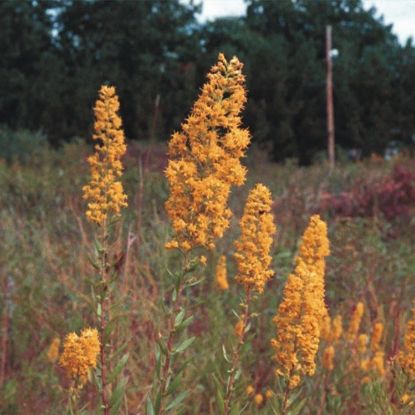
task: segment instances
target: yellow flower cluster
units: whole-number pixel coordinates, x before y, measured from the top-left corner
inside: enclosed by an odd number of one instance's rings
[[[250,192],[245,206],[243,215],[240,221],[241,234],[239,239],[235,241],[236,251],[234,255],[237,263],[238,271],[236,280],[244,286],[246,290],[255,290],[262,294],[266,282],[271,278],[274,273],[269,267],[272,259],[269,254],[276,228],[274,224],[273,214],[271,213],[272,203],[272,198],[271,193],[265,185],[257,184]]]
[[[409,320],[406,327],[406,331],[404,336],[403,347],[398,356],[398,362],[401,367],[411,380],[415,379],[415,306],[412,311],[413,315],[412,319]]]
[[[327,236],[327,227],[317,214],[311,217],[310,222],[303,236],[296,262],[295,270],[288,278],[284,288],[283,299],[273,320],[277,330],[276,338],[272,340],[272,346],[275,350],[274,358],[277,363],[276,374],[288,378],[289,387],[293,388],[297,386],[303,375],[313,375],[316,367],[315,360],[320,338],[321,322],[327,314],[324,298],[324,287],[325,257],[329,255],[329,242]]]
[[[219,259],[219,260],[216,267],[216,282],[218,286],[221,290],[228,290],[229,286],[227,278],[227,271],[226,258],[223,254]]]
[[[120,160],[126,151],[126,147],[121,119],[118,114],[120,104],[114,87],[102,86],[99,92],[99,98],[96,102],[94,110],[95,115],[95,119],[93,139],[99,143],[95,145],[95,153],[87,159],[91,170],[91,178],[89,184],[83,187],[83,196],[88,202],[88,207],[86,213],[87,218],[92,222],[102,225],[107,219],[110,214],[119,215],[122,207],[127,206],[127,197],[124,193],[122,184],[119,179],[122,173],[123,166]]]
[[[170,195],[166,203],[166,208],[176,235],[165,247],[170,248],[179,248],[186,251],[199,246],[213,249],[216,239],[221,237],[229,225],[231,214],[228,204],[231,186],[244,184],[246,170],[240,162],[250,141],[249,132],[241,127],[240,113],[246,103],[245,81],[242,71],[242,65],[235,56],[228,62],[221,53],[216,64],[212,68],[190,115],[182,125],[181,131],[173,134],[169,143],[169,162],[165,173],[170,187]]]
[[[59,356],[60,339],[57,337],[55,337],[52,341],[49,347],[47,354],[48,359],[51,363],[55,363],[57,360]]]
[[[81,388],[87,382],[90,369],[95,368],[97,364],[97,357],[100,351],[100,343],[97,329],[88,328],[83,330],[80,336],[73,332],[68,334],[65,339],[64,345],[64,349],[59,361],[60,365],[65,371],[68,377],[73,381]]]
[[[354,341],[356,338],[358,334],[361,322],[362,317],[364,312],[364,306],[363,302],[359,302],[356,306],[350,321],[346,337],[350,341]]]

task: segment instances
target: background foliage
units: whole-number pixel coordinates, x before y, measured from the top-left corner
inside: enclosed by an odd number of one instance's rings
[[[366,10],[360,0],[246,0],[246,15],[235,18],[223,18],[203,23],[197,19],[201,9],[200,4],[168,0],[135,1],[71,0],[5,0],[0,3],[0,123],[12,129],[41,130],[55,146],[76,136],[86,137],[90,135],[92,115],[91,109],[99,86],[106,82],[116,85],[122,104],[121,110],[127,136],[132,139],[165,140],[187,114],[207,71],[221,50],[227,55],[236,54],[245,65],[249,98],[244,118],[256,140],[266,145],[275,160],[296,156],[302,165],[309,163],[325,146],[325,83],[324,34],[326,23],[333,26],[333,46],[340,51],[334,62],[334,91],[337,143],[342,149],[360,148],[364,155],[383,151],[392,140],[405,144],[411,143],[415,128],[415,49],[411,40],[402,46],[389,26],[377,17],[374,9]]]

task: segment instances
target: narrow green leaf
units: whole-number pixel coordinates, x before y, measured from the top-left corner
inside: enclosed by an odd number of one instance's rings
[[[188,392],[187,391],[183,391],[166,407],[166,412],[175,408],[185,399],[188,394]]]
[[[195,339],[195,337],[191,337],[191,338],[186,339],[177,347],[173,350],[173,353],[180,353],[187,349],[194,341]]]
[[[113,392],[111,396],[110,403],[110,411],[111,415],[117,415],[122,402],[124,397],[126,384],[127,384],[128,378],[124,377],[120,379],[120,380]]]
[[[119,376],[121,372],[124,368],[128,360],[129,355],[127,353],[123,355],[121,359],[120,359],[112,372],[108,377],[108,382],[111,383]]]
[[[155,415],[155,412],[154,407],[150,398],[149,396],[147,399],[146,411],[146,415]]]
[[[181,309],[181,310],[177,315],[175,319],[174,327],[176,328],[177,327],[181,324],[184,318],[185,314],[185,310],[183,309]]]

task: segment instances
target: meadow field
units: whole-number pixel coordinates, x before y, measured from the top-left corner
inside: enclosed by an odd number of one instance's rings
[[[270,161],[266,149],[251,144],[238,116],[246,98],[238,64],[219,61],[219,70],[213,71],[188,119],[168,145],[146,142],[124,144],[114,89],[102,88],[95,109],[95,150],[83,141],[72,142],[55,149],[43,144],[26,154],[17,151],[0,162],[0,279],[1,285],[0,414],[222,414],[414,414],[415,390],[415,316],[411,314],[415,297],[415,161],[406,153],[388,161],[377,155],[358,162],[339,161],[333,171],[324,159],[304,168],[292,160],[277,164]],[[222,81],[221,64],[238,75]],[[218,104],[205,98],[214,92],[221,97]],[[200,119],[200,105],[213,116]],[[98,188],[107,192],[105,206]],[[100,179],[111,185],[102,188]],[[220,144],[232,138],[232,145]],[[199,185],[201,200],[196,199]]]

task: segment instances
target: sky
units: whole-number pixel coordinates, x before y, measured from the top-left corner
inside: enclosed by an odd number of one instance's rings
[[[377,16],[383,15],[386,24],[393,24],[393,31],[399,38],[403,44],[409,36],[415,37],[415,0],[362,0],[366,8],[373,6],[378,10]],[[204,20],[225,16],[235,16],[244,14],[245,10],[245,5],[243,0],[203,0],[203,10],[201,18]]]

